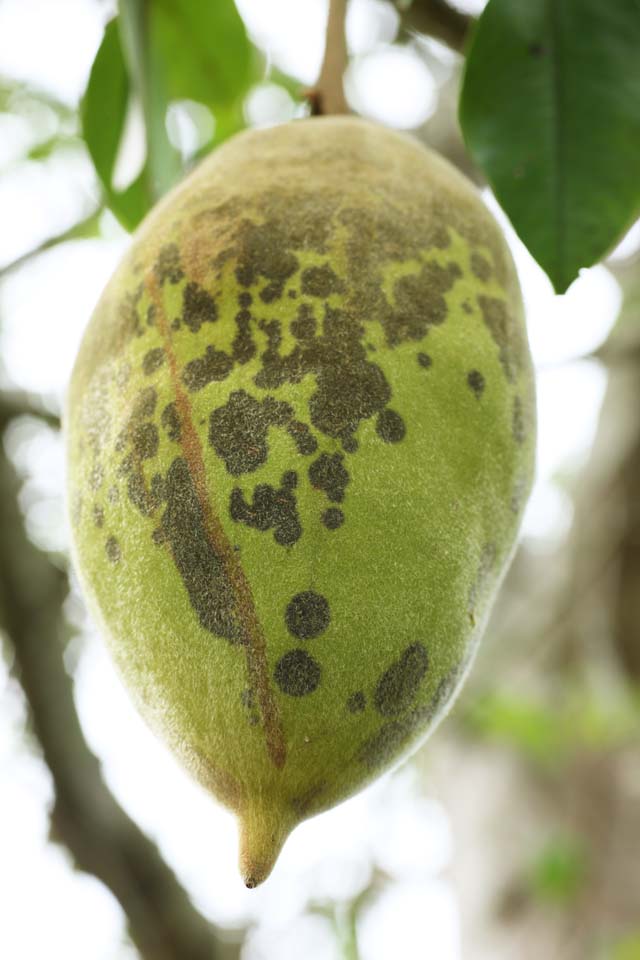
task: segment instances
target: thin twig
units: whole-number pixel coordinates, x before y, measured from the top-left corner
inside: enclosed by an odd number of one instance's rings
[[[76,239],[88,237],[97,232],[100,218],[104,208],[100,207],[83,220],[76,223],[71,227],[59,234],[48,238],[38,245],[10,262],[0,266],[0,279],[22,266],[30,259],[39,255],[57,244]]]
[[[312,115],[349,114],[350,110],[344,94],[343,79],[348,62],[345,24],[346,18],[347,0],[330,0],[327,24],[324,58],[318,79],[314,87],[304,93],[310,102]]]
[[[409,6],[402,0],[396,0],[396,5],[402,15],[402,21],[405,28],[421,33],[439,40],[457,52],[463,53],[470,29],[475,24],[475,19],[454,8],[444,0],[414,0]]]

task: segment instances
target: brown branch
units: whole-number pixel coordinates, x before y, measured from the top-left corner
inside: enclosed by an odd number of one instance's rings
[[[408,29],[430,36],[442,42],[461,54],[464,50],[470,29],[476,23],[474,18],[461,12],[453,7],[445,0],[415,0],[408,6],[400,0],[396,0],[396,5],[401,13],[403,26]]]
[[[131,938],[144,960],[218,960],[238,955],[238,947],[221,941],[212,925],[199,914],[154,845],[120,807],[104,783],[98,759],[87,747],[74,706],[71,680],[64,667],[63,657],[61,605],[68,591],[66,575],[50,563],[27,539],[17,503],[17,479],[0,443],[0,623],[14,651],[14,669],[26,696],[31,726],[54,780],[55,800],[51,816],[51,837],[67,846],[79,868],[98,877],[117,898],[127,917]]]
[[[345,27],[347,0],[330,0],[326,34],[324,58],[316,84],[303,95],[310,101],[312,115],[349,114],[350,110],[344,94],[343,79],[348,62]]]

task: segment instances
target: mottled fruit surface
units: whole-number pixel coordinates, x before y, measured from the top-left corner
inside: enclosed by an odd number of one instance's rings
[[[77,569],[125,682],[147,720],[205,786],[237,813],[241,824],[241,867],[248,886],[263,881],[294,824],[344,799],[416,747],[446,710],[467,670],[513,547],[531,481],[535,438],[533,382],[517,278],[501,232],[470,184],[451,166],[410,139],[356,118],[317,118],[240,134],[215,152],[149,215],[109,284],[84,336],[68,394],[69,500]]]

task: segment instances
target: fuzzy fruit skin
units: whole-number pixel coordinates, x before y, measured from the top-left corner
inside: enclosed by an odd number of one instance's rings
[[[533,472],[535,429],[533,380],[517,277],[502,234],[471,185],[447,162],[406,137],[356,118],[316,118],[236,136],[207,159],[147,216],[99,302],[80,348],[67,396],[69,498],[76,564],[89,602],[138,708],[202,784],[239,815],[241,826],[241,868],[248,886],[263,881],[294,824],[346,798],[415,748],[447,710],[467,671],[513,548]]]

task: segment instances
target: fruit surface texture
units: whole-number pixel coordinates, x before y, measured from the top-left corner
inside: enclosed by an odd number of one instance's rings
[[[316,118],[238,135],[209,157],[147,216],[98,304],[80,348],[67,396],[69,499],[76,566],[93,612],[140,711],[199,781],[239,816],[242,874],[250,887],[266,878],[287,835],[298,822],[348,797],[416,747],[446,711],[467,671],[512,552],[533,471],[535,428],[533,380],[517,277],[502,233],[471,185],[450,165],[409,138],[356,118]]]

